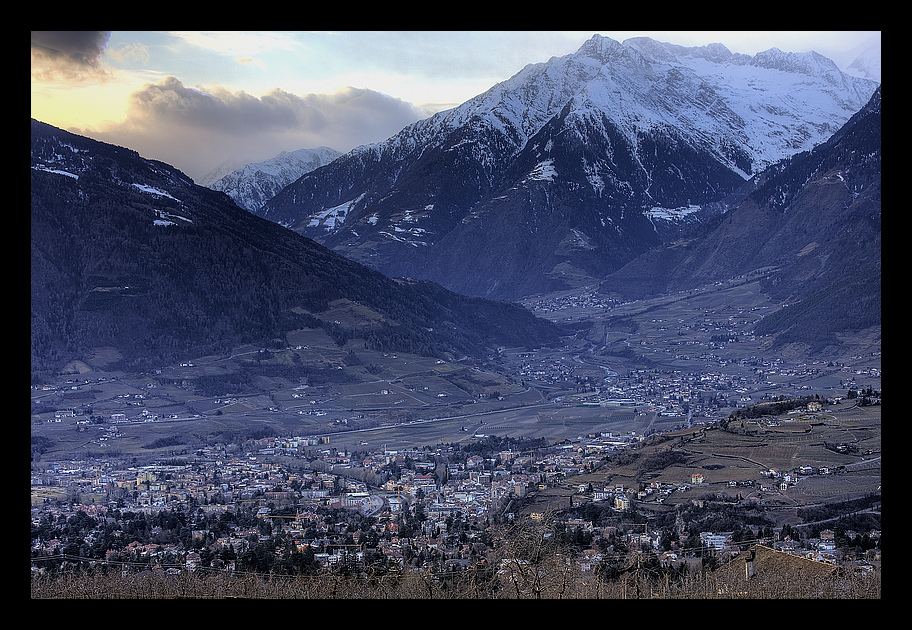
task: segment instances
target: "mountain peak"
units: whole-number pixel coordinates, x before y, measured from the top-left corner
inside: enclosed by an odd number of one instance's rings
[[[647,37],[639,38],[634,38],[643,48],[636,45],[627,45],[630,40],[626,40],[623,44],[607,37],[596,34],[584,43],[578,50],[574,57],[578,59],[583,58],[593,59],[603,65],[615,65],[635,67],[641,67],[649,61],[654,60],[653,55],[662,55],[661,49],[650,44],[661,44]]]
[[[621,45],[620,43],[610,38],[597,34],[595,34],[589,39],[577,50],[576,55],[583,56],[587,56],[595,58],[601,58],[607,54],[616,51],[620,49]]]
[[[837,65],[830,59],[814,51],[800,53],[784,52],[774,47],[758,53],[750,60],[753,66],[818,77],[825,77],[829,75],[837,76],[842,74]]]
[[[635,50],[640,54],[652,61],[676,61],[676,57],[672,52],[672,45],[644,36],[625,39],[622,45],[629,49]]]
[[[305,174],[329,163],[343,154],[331,148],[323,146],[315,148],[305,148],[289,152],[283,151],[272,159],[261,162],[247,164],[237,168],[206,185],[211,189],[225,192],[241,207],[251,211],[258,209],[267,201],[289,184]]]
[[[696,214],[696,209],[716,204],[772,163],[825,141],[867,101],[877,84],[836,72],[796,73],[794,69],[827,68],[823,57],[770,52],[753,57],[733,53],[720,44],[689,48],[645,38],[630,38],[623,43],[595,34],[575,52],[530,66],[461,105],[409,126],[388,141],[354,151],[315,173],[303,176],[256,212],[390,275],[428,278],[462,293],[512,299],[534,292],[563,288],[567,282],[587,282],[616,268],[670,234],[653,217]]]

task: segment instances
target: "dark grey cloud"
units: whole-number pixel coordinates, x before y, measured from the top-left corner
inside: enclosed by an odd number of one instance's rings
[[[108,76],[100,61],[110,35],[110,31],[31,31],[31,50],[32,76],[38,80],[64,79],[71,80],[103,80]]]
[[[384,140],[425,115],[410,103],[367,89],[347,87],[330,94],[297,95],[276,88],[259,97],[242,91],[234,92],[221,87],[189,88],[172,76],[156,83],[146,85],[131,95],[127,118],[123,123],[85,133],[98,139],[134,149],[144,156],[172,164],[198,180],[220,164],[230,159],[253,160],[269,159],[282,151],[328,146],[344,152],[360,145]]]

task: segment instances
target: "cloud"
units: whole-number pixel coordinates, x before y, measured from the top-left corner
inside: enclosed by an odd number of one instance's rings
[[[170,31],[170,35],[195,48],[228,56],[246,56],[254,53],[261,53],[278,50],[288,52],[294,52],[300,48],[300,43],[296,38],[297,34],[293,32],[287,33],[272,31]]]
[[[88,80],[99,81],[107,80],[110,76],[100,60],[110,35],[110,31],[31,31],[31,64],[33,80],[42,81],[60,80],[73,81],[84,81]]]
[[[273,157],[282,151],[328,146],[344,152],[360,145],[384,140],[426,115],[409,103],[368,89],[345,87],[333,93],[297,95],[276,88],[258,97],[242,91],[231,91],[220,86],[191,88],[184,86],[177,78],[169,76],[159,82],[146,84],[131,95],[126,120],[98,130],[85,130],[86,134],[103,141],[129,147],[144,156],[170,163],[197,180],[228,159],[261,160]]]
[[[105,52],[106,57],[119,62],[125,62],[129,61],[141,63],[147,63],[151,57],[147,45],[141,44],[124,44],[115,49],[107,48]]]
[[[237,63],[241,65],[246,65],[251,64],[259,66],[261,69],[265,69],[265,65],[263,61],[259,59],[254,58],[247,56],[249,57],[243,57],[236,59]]]

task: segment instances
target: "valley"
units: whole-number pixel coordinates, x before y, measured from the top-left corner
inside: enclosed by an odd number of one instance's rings
[[[563,330],[558,343],[496,348],[485,357],[443,359],[368,349],[358,336],[335,337],[322,327],[293,330],[267,347],[248,345],[140,373],[106,371],[119,355],[106,347],[31,392],[33,572],[58,567],[57,553],[81,566],[104,554],[106,564],[191,576],[247,576],[270,569],[285,575],[287,563],[309,559],[307,573],[327,577],[354,564],[362,571],[468,571],[479,558],[495,558],[511,549],[497,542],[505,528],[549,527],[571,541],[578,589],[600,571],[621,572],[607,584],[623,585],[634,558],[655,558],[664,573],[736,566],[744,549],[774,547],[778,557],[876,574],[875,581],[856,576],[879,598],[882,448],[880,327],[849,337],[828,356],[811,358],[799,344],[781,345],[752,333],[757,321],[785,306],[768,301],[758,289],[761,272],[670,295],[625,303],[588,288],[529,298],[523,305]],[[186,527],[119,540],[106,532],[168,517],[187,518]],[[72,521],[109,522],[82,539],[64,544],[48,528],[53,519]],[[354,330],[365,314],[355,304],[342,300],[330,305],[331,320]],[[854,394],[876,393],[875,403],[861,406]],[[775,407],[782,399],[804,401],[798,406]],[[254,562],[265,552],[272,564]]]
[[[605,434],[642,437],[692,427],[712,425],[742,407],[782,397],[816,396],[822,399],[844,398],[849,389],[881,388],[879,338],[859,335],[847,352],[825,359],[807,360],[797,347],[770,348],[771,339],[755,338],[750,332],[761,316],[778,308],[764,300],[751,278],[744,278],[672,296],[628,303],[600,299],[593,291],[568,292],[526,300],[527,308],[564,326],[569,334],[555,347],[501,348],[484,360],[453,361],[367,350],[357,338],[340,346],[321,329],[302,329],[289,333],[285,347],[238,347],[228,356],[205,356],[142,374],[106,373],[103,353],[96,354],[97,364],[77,363],[58,382],[31,389],[32,437],[46,444],[39,460],[110,458],[144,465],[170,458],[186,457],[213,444],[278,436],[311,438],[312,446],[301,450],[319,458],[320,452],[391,451],[443,444],[468,444],[488,436],[546,440],[551,445]]]
[[[171,165],[31,119],[31,456],[32,588],[71,567],[124,577],[216,571],[227,579],[263,576],[399,578],[410,574],[440,586],[511,583],[517,598],[541,592],[539,576],[525,591],[513,573],[527,570],[522,540],[538,539],[533,558],[582,593],[642,586],[707,578],[719,564],[735,560],[749,579],[759,549],[819,562],[842,594],[845,574],[866,581],[879,598],[882,458],[880,88],[874,81],[850,79],[820,55],[733,54],[723,47],[680,48],[637,37],[622,43],[595,35],[575,53],[532,65],[463,105],[410,125],[385,142],[359,147],[298,176],[279,167],[291,154],[256,166],[231,194],[198,185]],[[772,570],[776,589],[792,581]],[[721,595],[733,582],[702,592]]]

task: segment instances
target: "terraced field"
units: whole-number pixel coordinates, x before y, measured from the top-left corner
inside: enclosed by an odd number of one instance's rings
[[[686,429],[662,435],[660,439],[647,440],[642,448],[613,458],[595,473],[569,478],[561,485],[538,493],[522,508],[526,512],[539,512],[569,506],[579,484],[607,487],[621,486],[636,489],[652,483],[669,484],[678,488],[657,504],[655,496],[645,499],[644,509],[664,509],[710,494],[756,498],[769,507],[789,508],[856,499],[877,491],[881,485],[880,407],[847,407],[842,410],[797,418],[779,418],[779,426],[769,426],[778,419],[766,418],[754,423],[728,431],[717,429]],[[764,473],[772,469],[782,472],[795,470],[802,466],[830,469],[828,474],[797,475],[797,481],[782,489]],[[850,452],[841,453],[829,448],[839,444],[855,446]],[[702,474],[702,483],[692,483],[693,474]],[[657,468],[656,462],[673,462]]]

